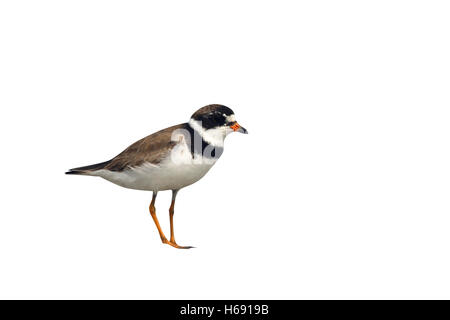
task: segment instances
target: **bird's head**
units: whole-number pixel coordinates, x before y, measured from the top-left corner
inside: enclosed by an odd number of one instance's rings
[[[192,115],[189,123],[193,128],[202,133],[205,138],[217,139],[222,138],[222,141],[229,133],[236,132],[247,134],[247,130],[243,127],[239,125],[235,118],[234,112],[229,108],[223,105],[213,104],[201,108]]]

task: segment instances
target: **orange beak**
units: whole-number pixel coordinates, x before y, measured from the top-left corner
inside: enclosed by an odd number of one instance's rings
[[[239,130],[240,126],[237,122],[229,127],[232,129],[234,130],[232,131],[236,131]]]
[[[236,122],[230,126],[231,130],[232,128],[234,132],[238,132],[242,133],[247,134],[248,132],[245,128],[241,126]]]

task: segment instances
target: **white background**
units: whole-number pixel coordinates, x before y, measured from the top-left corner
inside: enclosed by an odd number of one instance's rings
[[[1,109],[0,298],[309,298],[450,298],[450,205],[449,97],[450,76],[450,9],[447,1],[153,1],[2,1],[0,5],[0,103]],[[182,251],[162,244],[147,210],[151,193],[124,189],[98,178],[63,175],[67,169],[108,160],[136,140],[165,127],[187,121],[195,110],[209,103],[222,103],[234,109],[238,120],[251,134],[228,136],[224,155],[203,180],[179,192],[175,216],[177,243],[198,248]],[[167,234],[170,191],[158,194],[157,213]]]

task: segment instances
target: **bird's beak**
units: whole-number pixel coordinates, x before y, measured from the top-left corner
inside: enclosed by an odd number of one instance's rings
[[[229,127],[232,129],[236,132],[236,131],[241,133],[248,134],[248,132],[245,128],[241,126],[236,122],[234,124]]]

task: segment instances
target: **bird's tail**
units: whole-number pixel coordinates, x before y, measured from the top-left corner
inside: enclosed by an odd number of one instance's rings
[[[65,172],[65,174],[87,175],[88,175],[97,170],[103,169],[105,166],[111,162],[111,160],[108,161],[91,165],[87,166],[70,169],[69,171]]]

